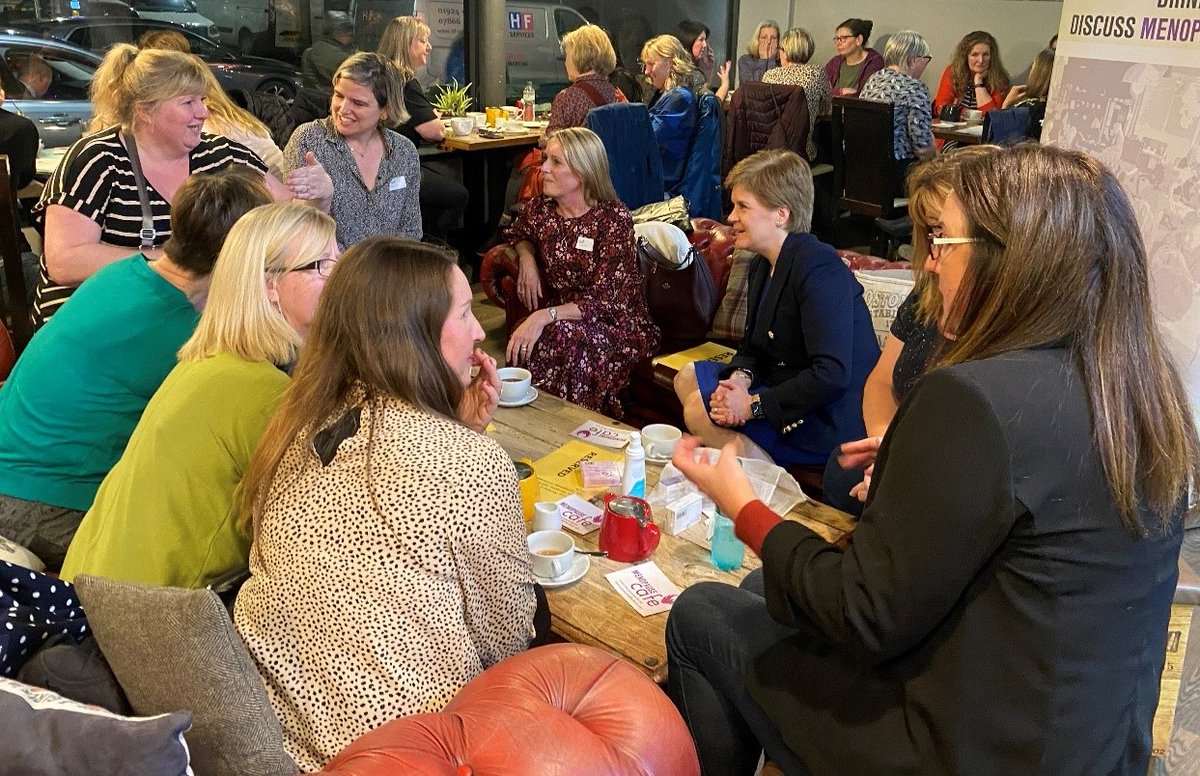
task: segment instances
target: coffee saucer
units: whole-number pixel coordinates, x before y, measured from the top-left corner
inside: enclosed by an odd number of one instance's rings
[[[645,454],[645,459],[647,462],[655,464],[666,464],[670,462],[672,456],[660,456]]]
[[[533,402],[538,398],[539,394],[537,389],[531,387],[529,393],[523,398],[511,401],[500,400],[497,406],[504,408],[511,408],[524,406]]]
[[[586,574],[590,567],[590,557],[576,552],[570,571],[562,577],[550,579],[534,575],[535,581],[544,588],[555,588],[567,585],[579,580]]]

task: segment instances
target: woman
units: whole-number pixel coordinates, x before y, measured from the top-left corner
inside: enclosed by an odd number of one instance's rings
[[[1111,173],[1081,153],[1028,144],[971,159],[958,170],[927,265],[942,293],[942,327],[958,338],[906,399],[885,437],[865,512],[844,552],[797,522],[782,522],[754,498],[729,449],[715,467],[693,462],[694,442],[680,444],[673,462],[735,520],[736,532],[763,558],[763,570],[741,589],[706,582],[686,590],[672,608],[667,630],[670,690],[693,729],[705,772],[750,774],[761,747],[788,773],[1146,773],[1189,485],[1200,477],[1198,446],[1187,395],[1153,324],[1145,250],[1129,202]]]
[[[210,274],[229,230],[244,213],[271,200],[258,171],[244,168],[215,175],[193,175],[179,186],[171,216],[171,236],[156,260],[140,254],[107,265],[87,280],[48,326],[36,333],[0,390],[0,535],[27,547],[53,571],[60,567],[71,540],[103,479],[120,457],[147,403],[176,363],[176,352],[195,330],[198,317],[195,305],[205,296]]]
[[[646,42],[641,54],[645,74],[660,95],[649,108],[652,127],[661,154],[665,190],[670,191],[677,187],[684,176],[688,153],[696,127],[698,116],[696,92],[689,84],[694,65],[691,56],[677,39],[668,35],[660,35]]]
[[[500,384],[495,361],[474,346],[484,333],[472,312],[470,285],[447,252],[401,239],[378,237],[358,243],[343,255],[325,290],[292,383],[243,480],[243,513],[252,525],[251,576],[237,595],[234,621],[259,670],[284,731],[285,748],[302,771],[318,770],[361,733],[399,716],[440,710],[463,685],[494,663],[527,648],[532,632],[535,595],[514,466],[500,446],[482,434],[497,407]]]
[[[201,589],[246,567],[250,536],[240,530],[233,495],[266,425],[289,381],[283,368],[291,365],[309,328],[319,295],[336,261],[335,225],[329,216],[299,204],[285,203],[257,208],[233,225],[212,276],[206,305],[195,332],[179,351],[179,361],[146,407],[120,459],[105,478],[68,549],[61,576],[69,581],[81,573],[152,585]]]
[[[963,37],[957,45],[952,62],[944,69],[934,101],[934,115],[940,115],[943,107],[957,105],[964,109],[986,112],[1001,107],[1010,83],[1009,75],[1001,62],[998,44],[992,34],[982,31],[974,31]]]
[[[862,438],[861,401],[864,381],[880,354],[860,285],[832,248],[809,234],[814,196],[811,173],[806,163],[794,152],[770,150],[758,152],[736,164],[725,181],[734,205],[729,217],[737,248],[756,253],[749,275],[749,312],[745,334],[730,365],[707,361],[690,364],[678,373],[674,382],[689,430],[715,448],[731,442],[741,455],[770,460],[782,465],[824,463],[832,449],[843,442]]]
[[[342,249],[373,235],[396,235],[419,241],[423,235],[420,205],[421,176],[417,151],[411,140],[388,128],[403,124],[409,119],[403,100],[401,76],[393,63],[377,54],[364,52],[348,57],[334,75],[330,116],[297,126],[285,149],[285,166],[292,170],[310,153],[325,167],[333,181],[334,195],[330,213],[338,224],[337,241]]]
[[[398,70],[403,84],[404,105],[409,117],[396,130],[418,147],[422,142],[439,144],[444,138],[445,129],[439,112],[433,108],[415,74],[426,65],[432,47],[429,41],[430,28],[415,17],[402,16],[392,19],[379,42],[379,56],[392,62]],[[428,164],[421,164],[420,201],[424,233],[443,242],[460,221],[467,206],[469,195],[462,183],[435,170]]]
[[[1047,48],[1040,52],[1035,58],[1031,66],[1029,76],[1025,85],[1013,86],[1006,95],[1002,108],[1017,107],[1027,107],[1030,112],[1030,121],[1026,134],[1029,139],[1040,140],[1055,57],[1055,49]]]
[[[869,20],[850,18],[837,27],[834,38],[836,54],[825,66],[825,74],[834,96],[855,96],[860,92],[868,79],[884,67],[884,61],[879,52],[867,46],[874,24]]]
[[[867,438],[844,444],[831,455],[824,474],[823,489],[826,503],[855,515],[860,514],[869,488],[875,453],[899,406],[925,372],[937,349],[946,343],[937,326],[942,303],[935,276],[924,270],[931,236],[942,236],[940,213],[959,166],[966,161],[994,152],[997,147],[992,145],[976,145],[955,149],[911,168],[907,180],[908,209],[912,219],[913,255],[912,259],[913,289],[899,307],[877,363],[865,382],[862,409]]]
[[[636,258],[632,218],[612,188],[605,150],[598,136],[583,127],[559,130],[548,144],[542,170],[545,196],[532,202],[505,234],[519,256],[518,295],[531,313],[515,328],[506,347],[507,362],[531,370],[536,385],[555,395],[618,419],[624,415],[620,396],[627,387],[635,363],[654,354],[661,334],[647,313],[642,274]]]
[[[738,58],[737,65],[738,85],[753,82],[761,82],[765,72],[780,66],[779,55],[779,46],[781,37],[779,25],[770,19],[760,23],[747,46],[747,53]]]
[[[50,179],[35,210],[44,212],[45,240],[35,308],[35,322],[40,326],[54,314],[79,284],[105,266],[126,257],[138,247],[150,258],[157,258],[170,234],[170,212],[177,190],[190,175],[242,166],[266,174],[262,161],[241,144],[201,132],[209,113],[204,101],[213,83],[210,69],[196,57],[171,50],[142,50],[120,43],[107,52],[93,83],[93,93],[111,107],[116,124],[76,141]],[[289,175],[286,187],[268,175],[263,179],[275,199],[302,198],[325,209],[332,188],[328,177],[319,165],[308,164]],[[146,205],[142,205],[131,152],[135,148],[146,187]]]
[[[914,161],[931,159],[937,153],[931,126],[932,109],[929,89],[920,79],[931,58],[927,42],[920,34],[912,31],[901,31],[889,36],[884,51],[885,68],[871,77],[862,88],[861,98],[893,103],[893,156],[895,167],[895,178],[902,186],[909,167]]]
[[[813,140],[813,132],[819,119],[829,117],[833,111],[829,85],[821,68],[809,62],[815,50],[815,44],[809,33],[802,28],[792,28],[785,33],[779,44],[780,66],[767,72],[761,79],[762,83],[800,86],[804,88],[810,119],[810,130],[808,142],[808,158],[816,159],[817,150]]]
[[[700,22],[691,20],[684,20],[678,23],[675,37],[679,40],[684,50],[688,53],[693,65],[693,70],[689,77],[688,84],[694,93],[698,93],[702,90],[709,89],[714,69],[714,54],[707,40],[712,33],[707,26]],[[713,92],[722,103],[727,98],[730,88],[729,72],[731,63],[727,61],[717,70],[718,86]]]
[[[616,67],[616,55],[608,35],[600,27],[588,24],[576,29],[564,35],[562,42],[567,77],[572,85],[558,93],[552,102],[550,118],[542,143],[543,148],[555,131],[568,127],[581,127],[585,125],[588,111],[592,108],[617,102],[626,102],[626,96],[608,80]]]

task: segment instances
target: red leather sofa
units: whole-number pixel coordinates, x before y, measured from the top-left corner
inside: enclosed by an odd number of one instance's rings
[[[415,715],[395,720],[365,734],[344,749],[321,773],[331,776],[389,776],[400,773],[439,776],[699,776],[699,765],[688,729],[676,709],[661,689],[630,665],[595,648],[571,644],[553,644],[518,654],[492,667],[464,687],[441,713]]]

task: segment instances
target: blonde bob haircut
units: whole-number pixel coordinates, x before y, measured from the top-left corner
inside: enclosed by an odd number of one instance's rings
[[[331,217],[297,201],[258,206],[238,220],[230,231],[212,273],[207,302],[195,332],[179,351],[180,361],[197,361],[223,351],[229,351],[248,361],[267,361],[280,365],[294,362],[302,340],[268,296],[268,286],[276,283],[279,276],[318,259],[334,238],[336,227]]]
[[[753,35],[749,40],[747,46],[747,52],[751,57],[758,58],[759,54],[759,43],[758,38],[764,28],[769,29],[774,29],[776,35],[778,47],[782,48],[782,34],[778,23],[772,20],[764,20],[757,25]]]
[[[599,137],[590,129],[579,127],[573,127],[560,130],[553,134],[547,144],[547,153],[554,142],[560,145],[565,163],[581,180],[584,196],[589,203],[618,201],[618,197],[612,185],[607,154],[603,144]]]
[[[579,73],[595,72],[607,78],[616,69],[616,54],[607,33],[597,25],[587,24],[567,33],[562,40],[562,51]]]
[[[674,35],[659,35],[646,42],[641,53],[642,62],[648,62],[651,57],[671,61],[671,71],[666,80],[665,89],[669,90],[689,83],[690,74],[695,67],[695,63],[691,55]]]
[[[395,64],[399,71],[404,84],[416,76],[416,69],[411,59],[411,45],[416,40],[429,37],[431,30],[423,21],[411,16],[400,16],[394,18],[389,22],[380,39],[377,51],[379,55]]]
[[[90,87],[90,95],[94,103],[107,107],[97,112],[104,114],[105,119],[131,131],[140,111],[151,112],[164,101],[184,95],[197,94],[207,97],[212,81],[211,72],[201,60],[193,55],[171,50],[159,49],[140,50],[131,44],[117,44],[109,50],[95,74]]]
[[[759,151],[737,163],[731,170],[725,181],[726,188],[731,190],[736,187],[741,187],[768,208],[787,208],[789,214],[784,226],[789,233],[810,231],[814,201],[814,184],[808,163],[795,152],[773,149]]]
[[[345,59],[333,75],[332,82],[335,88],[338,81],[344,78],[371,90],[382,112],[381,125],[391,128],[399,126],[407,122],[410,117],[405,107],[403,97],[403,83],[399,68],[389,59],[373,52],[359,52]]]
[[[795,27],[786,31],[779,41],[779,50],[785,54],[789,64],[807,64],[815,52],[815,43],[809,32],[803,28]]]

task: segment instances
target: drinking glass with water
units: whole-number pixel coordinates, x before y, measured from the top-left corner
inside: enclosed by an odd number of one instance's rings
[[[744,559],[745,545],[735,537],[733,521],[717,508],[713,519],[714,523],[711,544],[711,560],[714,566],[723,571],[730,571],[742,565]]]

